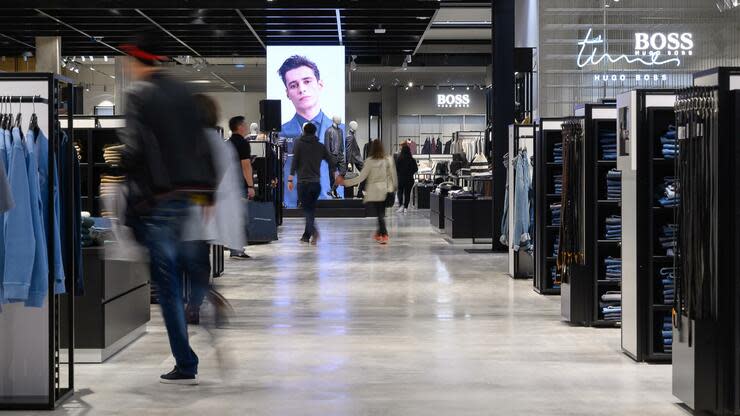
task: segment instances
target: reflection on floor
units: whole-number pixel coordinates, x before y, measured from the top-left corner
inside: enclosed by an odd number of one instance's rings
[[[56,412],[62,414],[88,414],[307,415],[684,415],[671,394],[670,366],[636,364],[620,352],[620,330],[571,327],[559,321],[560,298],[535,295],[531,281],[514,281],[505,275],[506,259],[503,255],[465,253],[463,245],[450,245],[429,227],[428,214],[410,212],[391,216],[391,244],[383,247],[371,241],[373,219],[320,219],[322,239],[317,247],[299,244],[302,220],[288,220],[281,230],[281,242],[248,248],[254,260],[227,261],[225,277],[217,279],[219,288],[235,306],[237,315],[226,328],[196,327],[191,330],[194,347],[201,359],[200,387],[161,386],[158,376],[173,366],[158,309],[148,334],[103,365],[80,365],[76,368],[78,396]]]

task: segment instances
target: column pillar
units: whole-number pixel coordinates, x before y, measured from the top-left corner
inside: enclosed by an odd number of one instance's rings
[[[36,65],[35,72],[48,72],[58,74],[61,72],[61,37],[55,36],[50,37],[35,37],[36,51]]]
[[[493,194],[492,202],[493,224],[493,249],[499,251],[506,249],[498,240],[501,233],[501,221],[503,213],[504,196],[506,184],[506,170],[503,166],[503,159],[508,150],[508,126],[514,122],[514,59],[515,37],[515,0],[492,0],[491,4],[493,16],[492,41],[493,99]]]
[[[132,82],[130,72],[127,68],[126,58],[121,56],[115,56],[114,73],[115,78],[114,91],[114,102],[116,115],[125,115],[126,106],[125,91]]]

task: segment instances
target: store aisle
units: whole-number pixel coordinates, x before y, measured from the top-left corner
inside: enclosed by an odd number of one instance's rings
[[[535,295],[531,280],[513,281],[504,274],[506,258],[502,255],[466,254],[462,246],[449,244],[433,231],[423,214],[409,212],[406,216],[392,215],[391,245],[379,246],[369,239],[375,223],[370,219],[319,219],[323,239],[316,248],[298,243],[302,220],[290,220],[282,227],[281,242],[248,249],[254,260],[227,262],[227,274],[218,280],[219,288],[234,304],[238,316],[225,328],[208,331],[197,327],[191,334],[201,361],[200,387],[161,385],[157,376],[173,367],[158,309],[148,334],[105,364],[76,366],[78,395],[56,412],[60,414],[91,414],[304,415],[684,415],[671,394],[670,366],[636,364],[620,352],[620,330],[571,327],[559,321],[560,298]],[[218,371],[221,362],[230,370]]]

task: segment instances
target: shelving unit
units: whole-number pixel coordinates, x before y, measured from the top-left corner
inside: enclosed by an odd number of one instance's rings
[[[534,178],[535,190],[535,275],[533,280],[534,290],[538,293],[545,295],[560,295],[560,289],[560,277],[557,271],[554,280],[552,270],[556,264],[554,245],[559,233],[559,226],[553,225],[550,215],[550,204],[561,201],[561,193],[555,193],[553,176],[562,174],[562,162],[554,162],[553,151],[555,143],[562,143],[562,118],[548,118],[539,120],[540,128],[537,133],[535,156],[535,174]]]
[[[606,270],[603,260],[608,257],[621,258],[621,241],[604,239],[606,217],[620,214],[619,199],[607,199],[606,184],[606,173],[616,167],[616,160],[604,160],[598,132],[616,134],[616,106],[612,104],[586,104],[576,110],[576,116],[583,118],[584,133],[582,162],[584,175],[583,182],[585,191],[583,211],[584,249],[585,261],[583,265],[573,267],[570,281],[561,284],[561,313],[563,318],[570,323],[587,326],[606,327],[618,327],[621,321],[605,320],[600,305],[600,299],[606,292],[618,290],[620,286],[620,281],[606,279]]]
[[[622,206],[621,210],[624,242],[622,246],[623,268],[622,297],[623,311],[622,334],[622,351],[635,360],[660,363],[671,363],[671,350],[666,351],[662,342],[663,320],[671,315],[671,304],[663,302],[661,267],[673,267],[674,258],[667,255],[660,243],[660,232],[663,225],[675,222],[675,208],[659,206],[657,194],[664,177],[674,177],[675,160],[663,158],[661,138],[671,125],[675,124],[674,106],[676,98],[675,91],[646,89],[627,92],[618,96],[619,168],[622,172]]]
[[[120,174],[120,170],[105,163],[103,156],[103,150],[106,146],[120,143],[118,137],[118,130],[125,125],[125,119],[121,116],[79,116],[79,122],[75,119],[74,140],[80,147],[80,165],[81,187],[82,209],[91,213],[92,216],[100,216],[101,212],[100,191],[100,175],[105,174],[116,175]]]

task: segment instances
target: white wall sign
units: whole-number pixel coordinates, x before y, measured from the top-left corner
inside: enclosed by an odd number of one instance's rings
[[[437,108],[469,108],[471,100],[469,94],[437,94]]]
[[[606,52],[603,48],[605,42],[602,35],[592,37],[593,29],[589,29],[584,39],[578,42],[579,50],[576,64],[581,68],[591,65],[598,65],[603,62],[612,63],[624,62],[628,64],[638,63],[648,67],[659,66],[670,64],[681,65],[681,57],[693,54],[694,42],[692,33],[664,33],[660,32],[650,33],[635,33],[634,55],[618,55],[614,56]],[[591,48],[590,53],[585,50],[589,47]]]

